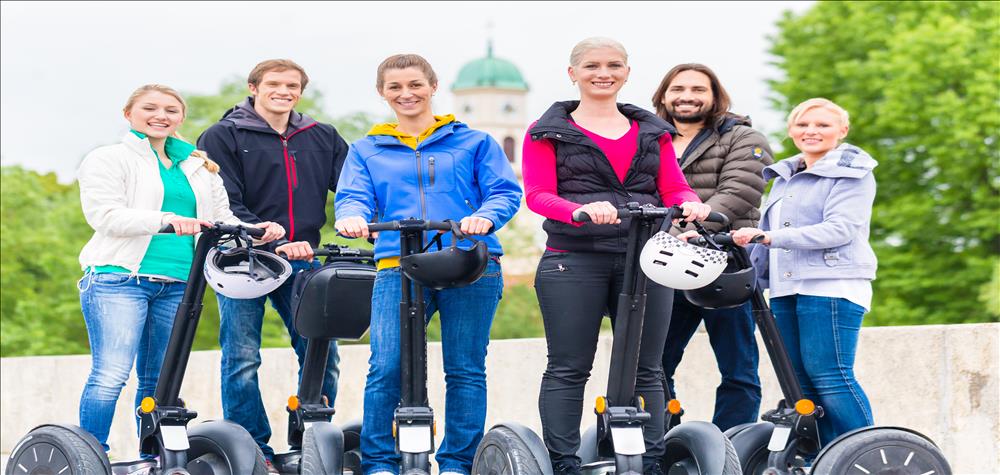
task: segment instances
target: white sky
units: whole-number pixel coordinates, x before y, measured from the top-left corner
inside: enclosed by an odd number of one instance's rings
[[[333,117],[360,110],[384,115],[390,112],[374,91],[374,71],[383,58],[394,53],[415,52],[425,56],[434,66],[442,85],[434,103],[435,113],[452,113],[449,89],[463,63],[485,55],[487,37],[493,37],[495,56],[514,61],[529,84],[528,115],[533,121],[554,101],[578,97],[566,74],[569,52],[577,41],[590,36],[607,36],[623,42],[630,54],[631,76],[619,99],[650,109],[650,96],[667,70],[679,62],[702,62],[715,69],[734,101],[733,112],[751,115],[757,128],[769,133],[782,128],[783,113],[769,110],[765,80],[778,74],[769,64],[767,36],[776,33],[775,24],[784,10],[805,11],[812,2],[738,2],[328,2],[0,2],[0,157],[3,165],[22,164],[38,171],[56,171],[63,182],[73,179],[80,158],[94,147],[114,142],[128,129],[120,110],[128,95],[139,85],[154,82],[167,84],[189,94],[213,94],[226,79],[245,76],[258,60],[288,56],[304,66],[310,77],[310,86],[325,94],[324,110]]]

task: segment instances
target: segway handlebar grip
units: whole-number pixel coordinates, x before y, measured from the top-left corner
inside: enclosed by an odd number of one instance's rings
[[[313,251],[314,256],[319,257],[373,257],[375,253],[371,250],[346,247],[322,247],[320,248],[314,248]]]
[[[718,223],[724,226],[728,226],[730,222],[729,218],[725,214],[714,211],[711,211],[705,221],[710,222]]]
[[[583,211],[574,211],[572,218],[574,222],[581,223],[588,223],[592,222],[590,215]],[[619,208],[618,211],[618,218],[625,218],[633,215],[631,210],[627,208]]]
[[[240,225],[230,225],[218,223],[210,227],[202,225],[202,231],[207,231],[212,229],[216,229],[223,234],[230,234],[237,233],[241,229],[245,230],[248,235],[257,238],[262,237],[266,231],[262,228],[248,227]],[[173,225],[167,224],[160,228],[158,232],[160,234],[173,234],[175,231]]]
[[[412,219],[410,220],[401,220],[373,223],[367,223],[369,232],[392,231],[397,231],[404,227],[412,226],[416,226],[425,230],[451,231],[453,225],[449,222],[441,221],[417,220]]]

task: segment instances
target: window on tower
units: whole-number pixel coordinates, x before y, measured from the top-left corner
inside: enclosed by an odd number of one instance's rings
[[[513,163],[515,160],[515,139],[509,136],[503,139],[503,149],[509,161]]]
[[[503,108],[503,112],[507,114],[513,113],[515,111],[515,107],[510,103],[509,102],[504,104]]]

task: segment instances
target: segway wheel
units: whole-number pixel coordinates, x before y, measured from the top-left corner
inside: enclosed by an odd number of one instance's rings
[[[670,430],[665,436],[666,449],[662,465],[669,475],[741,475],[740,461],[731,441],[713,424],[701,421],[693,421],[681,424]]]
[[[918,475],[922,474],[951,475],[951,468],[938,447],[929,439],[921,434],[907,429],[890,427],[870,427],[853,431],[842,435],[826,446],[815,459],[811,473],[815,475],[834,475],[874,473],[891,473],[895,475]]]
[[[768,467],[768,458],[770,454],[768,445],[774,426],[769,422],[760,422],[762,423],[751,424],[735,427],[726,432],[737,454],[743,474],[748,475],[762,475]]]
[[[233,422],[222,420],[214,420],[198,424],[187,431],[190,447],[187,452],[188,459],[187,470],[193,473],[206,473],[214,475],[267,475],[267,467],[263,452],[246,430]]]
[[[343,470],[342,462],[343,444],[343,436],[339,428],[330,423],[320,422],[307,429],[303,435],[302,444],[302,454],[300,470],[300,474],[317,475],[340,475]]]
[[[107,456],[96,439],[82,428],[66,425],[43,425],[32,430],[19,442],[7,460],[5,475],[24,474],[46,474],[77,475],[110,474],[111,468]]]
[[[486,433],[479,446],[475,455],[472,472],[478,475],[531,475],[544,473],[542,468],[526,443],[513,431],[505,427],[495,427]]]
[[[362,475],[361,464],[360,439],[362,426],[360,420],[355,420],[348,423],[341,428],[344,436],[344,446],[343,469],[344,475]]]

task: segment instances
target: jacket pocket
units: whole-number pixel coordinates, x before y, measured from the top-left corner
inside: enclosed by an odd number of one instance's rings
[[[852,242],[839,247],[814,250],[808,251],[807,263],[811,266],[826,267],[836,267],[852,264]]]
[[[436,152],[423,152],[422,155],[427,157],[426,159],[423,179],[428,191],[433,192],[452,192],[456,187],[456,172],[455,168],[456,164],[455,159],[450,153],[446,152],[434,151]]]

